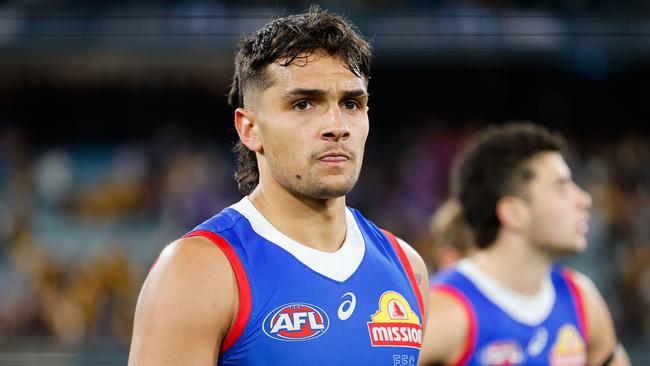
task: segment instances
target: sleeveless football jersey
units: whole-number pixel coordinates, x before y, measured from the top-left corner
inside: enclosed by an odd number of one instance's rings
[[[583,300],[575,283],[570,270],[554,265],[545,281],[539,294],[531,296],[517,294],[484,274],[470,259],[462,259],[457,266],[434,277],[431,284],[431,292],[442,291],[455,298],[464,306],[469,319],[468,338],[465,351],[455,365],[507,366],[522,365],[581,366],[586,365],[586,326]]]
[[[211,240],[225,253],[234,271],[239,291],[240,306],[233,327],[222,343],[218,365],[416,365],[422,338],[422,300],[407,258],[392,234],[383,232],[353,209],[346,209],[347,232],[345,241],[337,252],[327,253],[313,249],[296,242],[273,227],[246,197],[198,226],[186,236],[202,236]]]

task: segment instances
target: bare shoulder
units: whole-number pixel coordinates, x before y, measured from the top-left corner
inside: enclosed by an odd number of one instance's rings
[[[586,317],[586,325],[589,339],[593,338],[592,335],[599,335],[594,333],[602,325],[607,325],[607,320],[611,321],[608,308],[598,289],[591,279],[582,273],[572,269],[568,269],[567,272],[569,275],[571,281],[576,287],[582,300]]]
[[[610,365],[630,365],[630,361],[623,347],[618,345],[618,340],[611,315],[606,303],[597,287],[589,277],[575,270],[570,270],[571,277],[582,297],[584,304],[588,342],[588,365],[602,365],[608,358],[613,357]]]
[[[167,246],[162,252],[156,263],[152,268],[147,280],[152,279],[158,279],[162,280],[170,276],[170,280],[190,280],[194,277],[207,277],[203,280],[212,280],[216,283],[220,283],[219,278],[213,278],[213,275],[230,275],[234,278],[233,273],[226,256],[211,240],[201,236],[196,236],[180,239]],[[203,286],[197,282],[196,286]]]
[[[181,239],[167,246],[162,252],[156,263],[151,270],[143,286],[141,298],[150,296],[162,300],[174,301],[182,294],[188,296],[182,299],[183,303],[198,307],[207,306],[206,300],[222,300],[224,296],[236,294],[236,284],[233,271],[225,254],[213,243],[209,239],[202,237],[192,237]]]
[[[219,347],[236,313],[238,304],[237,287],[235,277],[227,257],[218,247],[207,238],[199,237],[179,239],[165,248],[149,274],[142,288],[136,310],[129,365],[144,364],[214,364],[218,355]]]
[[[422,321],[423,331],[426,332],[426,325],[428,320],[429,298],[429,290],[428,273],[426,265],[424,261],[416,250],[403,240],[396,237],[397,241],[405,253],[408,259],[419,290],[421,295],[423,308],[421,309],[423,318]]]
[[[430,320],[435,331],[433,333],[441,336],[440,338],[447,338],[449,343],[448,346],[454,348],[455,343],[464,346],[470,321],[467,308],[459,298],[451,293],[434,288],[430,292]],[[443,339],[438,339],[439,343]]]
[[[411,246],[406,242],[400,238],[396,238],[398,242],[404,251],[414,272],[414,274],[419,285],[426,282],[428,289],[428,274],[427,267],[424,261],[418,252]]]
[[[425,333],[421,356],[420,365],[450,364],[459,360],[463,354],[470,340],[470,320],[468,314],[468,310],[462,300],[452,293],[436,288],[430,291],[428,324]]]
[[[601,297],[598,289],[591,279],[589,277],[578,271],[573,269],[568,269],[570,275],[574,282],[578,287],[582,295],[586,297],[585,300],[592,297]]]

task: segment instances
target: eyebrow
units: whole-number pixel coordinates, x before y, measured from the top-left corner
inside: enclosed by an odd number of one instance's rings
[[[289,100],[298,97],[322,97],[327,94],[325,90],[320,89],[296,88],[288,91],[282,96],[282,99]],[[342,95],[344,99],[351,98],[369,97],[369,93],[363,89],[356,89],[352,90],[344,91]]]
[[[370,94],[366,91],[362,89],[356,89],[354,90],[346,91],[342,94],[345,99],[350,98],[361,98],[363,97],[368,98]]]
[[[326,93],[324,90],[320,89],[295,88],[297,89],[292,89],[286,92],[281,98],[287,100],[297,97],[323,97]]]

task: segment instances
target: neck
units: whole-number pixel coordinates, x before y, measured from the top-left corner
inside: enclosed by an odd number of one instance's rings
[[[278,230],[292,239],[309,247],[326,252],[334,252],[338,250],[345,240],[347,225],[346,226],[345,196],[329,199],[316,199],[294,194],[282,188],[259,185],[249,196],[252,203],[269,222]]]
[[[538,251],[525,239],[519,236],[500,233],[498,238],[490,247],[478,251],[472,258],[478,267],[500,283],[516,292],[526,295],[535,295],[541,290],[544,278],[548,275],[552,262],[552,258]]]

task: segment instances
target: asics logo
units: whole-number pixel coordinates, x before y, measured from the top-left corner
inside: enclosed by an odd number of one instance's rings
[[[528,344],[527,350],[529,355],[532,357],[539,355],[546,345],[548,338],[548,333],[546,329],[542,327],[537,330],[535,334],[531,339]]]
[[[351,316],[355,309],[356,305],[356,296],[351,292],[343,294],[342,299],[349,296],[349,298],[342,302],[338,309],[338,315],[339,319],[343,320],[347,320]]]

